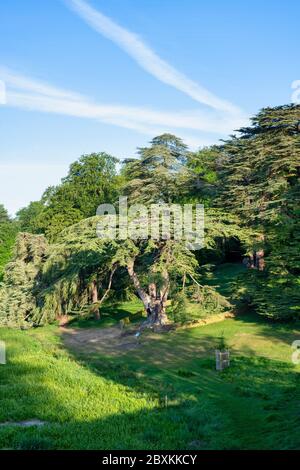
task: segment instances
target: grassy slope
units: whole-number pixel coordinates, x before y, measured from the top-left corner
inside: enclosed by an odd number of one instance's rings
[[[130,449],[134,448],[175,449],[200,448],[207,449],[256,448],[261,449],[300,448],[300,425],[298,417],[300,410],[300,367],[291,363],[291,342],[300,338],[297,326],[269,324],[250,315],[203,327],[179,331],[162,336],[143,336],[141,348],[111,357],[101,357],[97,354],[79,356],[63,347],[58,329],[50,327],[25,332],[0,329],[0,337],[7,342],[8,364],[0,367],[0,422],[38,418],[50,423],[42,428],[20,429],[12,427],[0,428],[0,448],[19,448]],[[220,374],[214,371],[214,345],[223,330],[232,350],[232,367]]]

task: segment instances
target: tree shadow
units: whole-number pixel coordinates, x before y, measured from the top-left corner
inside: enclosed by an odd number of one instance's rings
[[[188,345],[187,338],[194,333],[190,331],[176,338],[171,333],[164,348],[160,338],[150,340],[145,350],[137,350],[116,358],[96,354],[79,354],[73,350],[66,350],[63,343],[50,349],[51,345],[43,343],[43,351],[37,348],[38,338],[33,340],[31,354],[35,359],[30,365],[21,357],[14,359],[8,369],[4,369],[0,390],[5,418],[14,421],[36,418],[49,423],[42,427],[23,429],[10,428],[0,429],[1,447],[71,449],[260,449],[300,449],[300,424],[298,418],[300,398],[299,376],[294,365],[261,357],[250,349],[250,356],[246,357],[243,350],[236,351],[232,359],[231,367],[221,373],[216,372],[213,353],[215,337],[208,334],[203,336],[201,345]],[[23,332],[23,336],[15,337],[15,346],[20,348],[19,340],[31,333]],[[4,393],[1,387],[11,387],[12,398]],[[46,354],[47,362],[43,362]]]
[[[295,449],[300,447],[300,426],[294,411],[299,408],[299,380],[291,367],[276,361],[271,362],[258,358],[235,358],[232,367],[220,375],[211,369],[212,363],[203,359],[190,377],[181,377],[178,371],[163,371],[153,375],[153,382],[143,380],[136,369],[129,374],[123,369],[103,367],[95,369],[95,363],[88,362],[84,365],[80,360],[80,365],[107,382],[107,393],[114,384],[122,384],[120,391],[127,398],[128,402],[120,400],[120,406],[118,412],[106,410],[104,417],[96,418],[92,416],[81,419],[74,417],[73,404],[60,399],[59,392],[45,383],[37,384],[35,391],[30,400],[30,416],[23,410],[23,418],[28,419],[34,417],[48,422],[44,427],[23,429],[0,429],[1,446],[19,448],[86,449],[216,449],[277,449],[286,448]],[[39,377],[45,372],[41,366],[29,367],[24,366],[18,370],[14,380],[23,385],[23,393],[29,393],[33,391],[26,388],[26,376],[34,374]],[[133,398],[138,405],[136,410],[132,409]],[[93,403],[93,393],[88,399]]]
[[[259,325],[260,329],[260,333],[258,336],[269,339],[276,345],[282,343],[286,345],[291,346],[294,340],[300,340],[300,321],[293,321],[284,323],[276,321],[271,319],[265,318],[253,312],[249,313],[237,313],[235,317],[236,322],[241,325],[241,331],[243,328],[243,324],[248,324]]]
[[[193,440],[201,442],[200,448],[226,448],[259,449],[300,448],[300,423],[296,424],[292,432],[287,420],[295,424],[294,407],[300,408],[297,401],[300,397],[299,388],[299,377],[293,365],[277,360],[271,360],[258,354],[254,349],[249,346],[234,350],[231,367],[222,373],[217,373],[214,369],[214,346],[216,339],[213,335],[201,336],[202,346],[187,346],[185,340],[177,341],[175,351],[170,350],[168,345],[162,346],[154,343],[144,351],[136,351],[132,354],[117,358],[104,357],[98,354],[80,354],[69,351],[80,363],[105,379],[121,384],[131,391],[151,396],[163,404],[167,400],[178,420],[197,422],[204,408],[215,414],[223,424],[219,427],[216,423],[215,432],[205,440],[200,426]],[[220,443],[220,432],[224,437],[224,443]],[[170,337],[167,342],[175,340]],[[288,399],[289,407],[285,406]],[[283,438],[282,432],[286,433]]]

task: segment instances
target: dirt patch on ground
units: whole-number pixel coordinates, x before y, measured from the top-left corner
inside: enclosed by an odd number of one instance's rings
[[[212,321],[197,323],[197,325],[189,325],[189,327],[178,328],[172,324],[168,324],[161,327],[156,327],[141,331],[139,327],[135,326],[130,326],[123,329],[118,325],[112,327],[96,328],[73,328],[70,326],[62,326],[60,329],[62,335],[62,339],[67,349],[86,354],[98,353],[102,355],[116,356],[124,354],[129,351],[136,350],[142,347],[145,350],[150,345],[161,338],[163,334],[169,336],[170,333],[182,330],[187,330],[194,327],[204,326],[210,323],[214,323],[225,319],[224,315],[221,317],[219,316]],[[166,338],[165,345],[160,346],[169,349],[169,342]],[[184,342],[182,355],[186,349],[185,339]],[[204,349],[207,349],[206,341],[202,342],[202,347],[205,343]],[[153,359],[154,355],[153,350],[151,353]],[[196,350],[199,352],[199,345]],[[180,347],[177,343],[177,349]],[[159,360],[161,359],[159,352]]]
[[[81,352],[89,353],[90,352],[98,352],[102,354],[109,354],[107,355],[119,354],[126,351],[136,349],[140,346],[140,340],[139,336],[136,336],[138,329],[122,330],[118,325],[113,327],[77,329],[69,327],[61,327],[62,336],[65,344],[68,348]]]

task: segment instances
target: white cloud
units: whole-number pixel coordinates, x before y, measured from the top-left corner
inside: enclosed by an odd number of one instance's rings
[[[218,97],[177,70],[162,59],[147,45],[143,41],[140,37],[120,26],[102,13],[91,6],[83,0],[65,0],[67,4],[91,26],[98,32],[115,43],[136,61],[142,68],[162,82],[169,85],[186,94],[199,103],[205,104],[214,109],[234,114],[240,114],[240,109],[231,103]]]
[[[0,68],[0,79],[5,81],[6,87],[6,105],[29,110],[66,115],[75,117],[92,119],[133,130],[151,136],[168,131],[173,133],[175,129],[225,135],[246,124],[247,120],[241,115],[237,116],[212,110],[202,111],[187,111],[169,112],[140,107],[98,104],[77,93],[64,90],[31,78],[25,77],[5,68]],[[197,138],[187,135],[187,141],[197,140],[199,146],[206,144],[201,138]]]
[[[82,95],[76,94],[65,90],[59,89],[43,82],[26,77],[15,73],[6,67],[0,66],[0,77],[3,82],[8,85],[13,89],[20,89],[28,91],[32,91],[38,94],[45,95],[51,97],[58,98],[62,98],[72,100],[80,100],[84,98]]]
[[[47,96],[21,93],[7,90],[7,106],[17,107],[30,110],[68,115],[76,117],[95,119],[108,123],[134,129],[144,133],[152,135],[157,127],[164,129],[167,128],[187,129],[217,134],[228,134],[234,129],[245,123],[244,119],[220,114],[206,113],[199,111],[184,111],[171,113],[163,111],[157,111],[145,108],[111,105],[101,105],[88,101],[83,100],[79,101],[55,98]]]

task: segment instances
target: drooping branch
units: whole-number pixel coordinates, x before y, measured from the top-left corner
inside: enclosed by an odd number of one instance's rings
[[[194,283],[199,287],[203,289],[206,288],[209,290],[215,291],[214,290],[212,287],[205,285],[205,286],[200,284],[189,272],[189,275]]]

